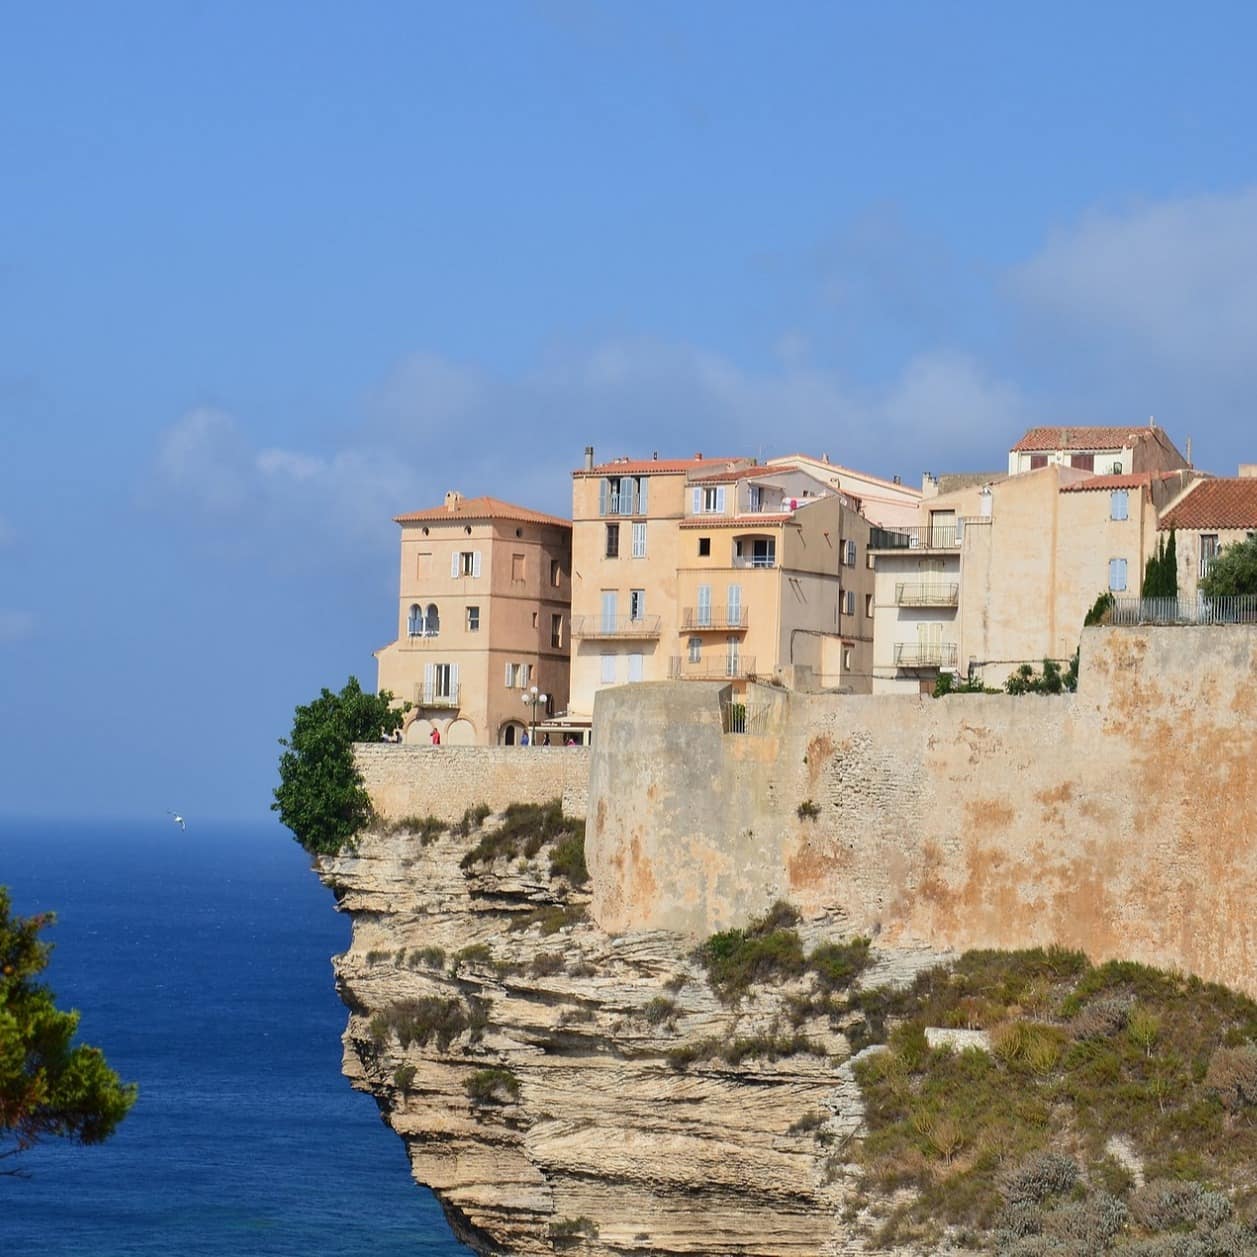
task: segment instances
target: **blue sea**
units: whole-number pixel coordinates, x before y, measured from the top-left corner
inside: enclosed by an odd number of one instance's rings
[[[453,1238],[433,1197],[410,1180],[403,1144],[381,1121],[372,1099],[353,1091],[339,1072],[345,1011],[335,994],[329,958],[348,944],[348,925],[287,832],[265,823],[251,828],[200,827],[193,818],[184,833],[174,823],[69,825],[0,821],[0,883],[9,886],[18,913],[55,910],[59,921],[46,935],[57,945],[45,977],[61,1007],[81,1010],[80,1039],[101,1048],[124,1079],[139,1083],[140,1099],[110,1142],[92,1148],[53,1142],[7,1162],[27,1172],[22,1178],[0,1176],[0,1253],[38,1253],[43,1257],[227,1257],[452,1257],[470,1252]]]

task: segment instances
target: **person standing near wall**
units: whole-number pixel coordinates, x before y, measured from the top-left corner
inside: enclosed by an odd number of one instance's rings
[[[434,727],[431,732],[430,736],[431,746],[441,746],[441,735],[439,729]]]

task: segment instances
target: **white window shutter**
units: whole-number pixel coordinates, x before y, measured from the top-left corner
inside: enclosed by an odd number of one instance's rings
[[[481,552],[477,551],[473,555],[473,568],[472,573],[473,577],[478,578],[481,576]]]
[[[513,677],[513,665],[509,662],[505,664],[505,684],[508,688],[512,687]]]
[[[728,587],[728,622],[732,625],[741,625],[741,585],[733,584]]]
[[[609,484],[607,479],[604,478],[599,481],[599,514],[603,515],[607,514]]]
[[[726,489],[722,486],[717,488],[716,495],[716,508],[717,512],[723,514],[725,510],[725,497]]]
[[[455,551],[452,556],[451,571],[451,576],[456,579],[461,573],[461,554]]]
[[[648,511],[648,477],[642,477],[639,481],[639,490],[638,513],[645,515]]]
[[[643,655],[640,653],[633,653],[629,655],[628,678],[629,682],[640,682],[643,678]]]
[[[459,675],[459,665],[456,663],[449,665],[450,671],[450,696],[454,697],[458,695]]]
[[[692,492],[692,513],[696,515],[702,513],[702,492],[701,488],[695,487]]]
[[[424,669],[424,695],[425,701],[431,701],[434,694],[435,686],[435,664],[431,663],[426,663]]]
[[[528,688],[531,682],[532,664],[524,664],[522,667],[522,681],[521,688]]]

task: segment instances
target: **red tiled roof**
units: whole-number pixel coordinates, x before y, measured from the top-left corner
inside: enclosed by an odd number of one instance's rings
[[[729,482],[760,477],[768,478],[775,474],[780,474],[799,470],[795,465],[788,464],[763,465],[751,466],[701,473],[692,478],[694,483],[706,483]]]
[[[756,513],[737,516],[712,516],[690,517],[682,521],[678,527],[685,529],[703,529],[733,527],[745,528],[760,524],[777,524],[795,521],[794,513]]]
[[[1012,448],[1010,452],[1049,452],[1059,450],[1117,450],[1130,447],[1159,432],[1159,428],[1132,426],[1061,426],[1031,428]]]
[[[1161,519],[1159,526],[1162,531],[1172,527],[1185,530],[1257,528],[1257,478],[1219,478],[1203,480],[1196,484],[1178,504]]]
[[[1178,476],[1180,471],[1161,471],[1114,475],[1101,475],[1091,477],[1060,486],[1060,492],[1078,492],[1141,488],[1153,482]]]
[[[426,522],[436,523],[463,522],[474,520],[491,520],[498,519],[552,525],[571,528],[571,521],[512,504],[490,496],[482,496],[474,498],[461,500],[451,506],[442,506],[396,516],[394,521],[400,524]]]
[[[747,460],[731,458],[708,458],[699,457],[687,459],[647,459],[633,460],[627,458],[598,465],[589,470],[583,467],[572,471],[573,477],[586,476],[629,475],[648,473],[663,474],[683,473],[707,467],[715,468],[741,463]]]

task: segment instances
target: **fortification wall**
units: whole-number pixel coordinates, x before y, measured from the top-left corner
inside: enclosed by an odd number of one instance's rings
[[[763,732],[722,734],[718,685],[643,684],[600,692],[589,794],[587,855],[593,878],[595,919],[608,931],[663,927],[701,935],[747,921],[781,896],[811,915],[838,913],[854,932],[876,935],[882,945],[929,943],[936,947],[1019,947],[1055,943],[1083,949],[1096,959],[1123,957],[1184,970],[1257,992],[1257,628],[1213,627],[1086,630],[1078,694],[1061,696],[814,696],[764,689],[751,696]],[[804,802],[820,809],[815,819],[797,814]]]
[[[377,813],[386,820],[432,815],[448,823],[460,819],[466,809],[484,802],[497,811],[514,802],[545,802],[559,796],[567,814],[579,817],[586,815],[590,749],[579,747],[510,747],[410,746],[402,744],[355,744],[355,759]]]

